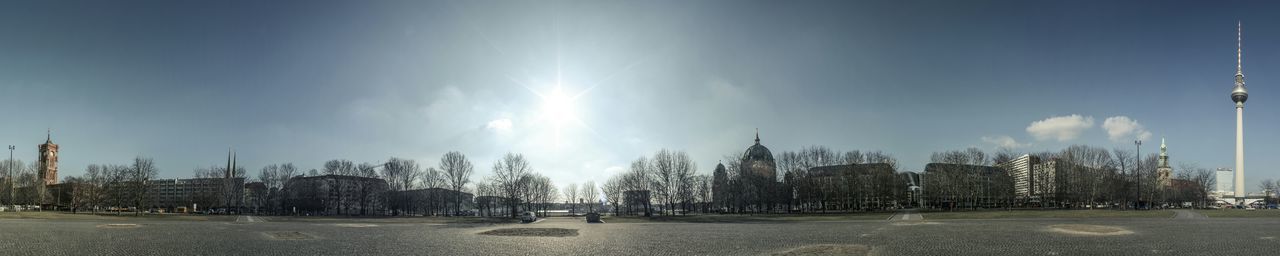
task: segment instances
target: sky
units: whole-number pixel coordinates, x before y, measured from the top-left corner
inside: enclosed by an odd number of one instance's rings
[[[1274,1],[803,1],[797,2],[687,1],[0,1],[0,144],[16,145],[15,158],[34,162],[47,131],[61,148],[59,176],[80,175],[88,164],[125,164],[138,155],[154,159],[164,178],[189,178],[196,168],[224,164],[228,149],[236,150],[239,163],[254,173],[264,165],[290,162],[307,171],[335,158],[379,164],[392,157],[413,159],[423,166],[436,166],[444,152],[461,151],[474,162],[477,180],[490,176],[492,163],[508,152],[526,155],[535,170],[561,185],[592,180],[599,183],[624,170],[632,160],[664,148],[688,152],[704,175],[727,155],[739,155],[753,143],[757,129],[762,143],[776,153],[818,144],[837,150],[881,150],[898,158],[901,171],[921,171],[932,152],[978,147],[991,152],[1003,147],[1022,152],[1057,151],[1074,144],[1133,150],[1133,139],[1143,139],[1142,153],[1156,152],[1161,138],[1167,139],[1171,162],[1213,168],[1234,166],[1234,107],[1229,97],[1235,71],[1236,22],[1243,22],[1243,69],[1251,98],[1245,105],[1246,189],[1254,191],[1258,180],[1280,178],[1276,130],[1280,130],[1274,89],[1280,80],[1280,18]]]

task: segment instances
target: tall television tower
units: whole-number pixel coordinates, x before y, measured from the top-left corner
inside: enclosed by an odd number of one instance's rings
[[[1245,197],[1244,182],[1244,158],[1243,135],[1243,110],[1244,104],[1248,97],[1245,85],[1241,62],[1242,54],[1241,50],[1242,30],[1242,25],[1238,21],[1237,52],[1237,70],[1235,74],[1235,85],[1230,95],[1232,100],[1235,104],[1236,114],[1236,152],[1235,161],[1234,192],[1238,202]]]

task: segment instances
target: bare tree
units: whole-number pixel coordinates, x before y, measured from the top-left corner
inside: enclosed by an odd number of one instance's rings
[[[1012,149],[1005,147],[1000,147],[997,151],[993,157],[992,155],[992,162],[995,164],[999,164],[1011,161],[1017,158],[1020,154]]]
[[[842,161],[843,164],[861,164],[865,163],[865,157],[861,151],[857,150],[853,150],[844,153]]]
[[[456,151],[451,151],[442,156],[439,165],[440,170],[444,172],[452,189],[457,192],[458,197],[455,201],[455,211],[461,211],[462,192],[466,184],[470,182],[470,177],[473,172],[473,165],[464,154]]]
[[[279,165],[275,164],[270,164],[263,167],[260,171],[258,176],[258,180],[264,184],[268,188],[275,188],[279,186],[279,174],[278,176]]]
[[[546,215],[549,205],[555,201],[559,193],[554,185],[549,178],[536,173],[532,173],[527,176],[526,196],[528,197],[529,209],[541,210],[543,215]]]
[[[517,217],[518,211],[519,200],[523,195],[523,191],[527,184],[528,175],[532,172],[532,167],[522,154],[508,153],[500,160],[495,162],[493,166],[494,175],[492,177],[503,196],[507,198],[507,206],[510,211],[511,217]]]
[[[96,213],[99,206],[101,206],[105,198],[105,194],[103,191],[106,185],[105,166],[95,164],[91,164],[86,168],[86,172],[84,175],[84,182],[87,183],[85,194],[85,202],[92,212]]]
[[[653,186],[660,202],[665,206],[666,210],[671,210],[674,214],[674,194],[677,180],[675,170],[676,161],[673,153],[666,149],[662,149],[655,154],[650,162],[653,176]]]
[[[888,164],[892,169],[897,170],[899,169],[897,165],[898,163],[897,159],[893,155],[879,151],[872,151],[864,153],[866,159],[866,163],[881,163]]]
[[[651,190],[652,183],[651,167],[650,160],[643,156],[631,162],[629,171],[623,177],[624,191],[634,191],[638,196]],[[645,217],[652,214],[651,199],[637,198],[637,200],[645,200],[639,203],[643,204]],[[631,202],[627,202],[630,213]]]
[[[420,173],[418,164],[412,160],[392,157],[382,165],[381,175],[388,183],[388,188],[392,191],[397,191],[388,194],[385,200],[387,201],[389,210],[393,211],[393,215],[399,215],[412,209],[411,203],[406,193],[400,193],[408,190],[417,180]],[[370,171],[375,167],[369,166]]]
[[[19,196],[17,194],[16,188],[19,187],[17,178],[23,174],[24,164],[20,159],[5,159],[0,161],[0,175],[5,175],[6,179],[0,186],[4,190],[1,191],[5,196],[4,204],[10,205],[17,204]]]
[[[281,187],[290,179],[300,174],[295,166],[291,163],[283,163],[285,164],[280,164],[277,170],[276,174],[278,175],[276,179],[279,183],[278,185]]]
[[[576,207],[578,203],[578,193],[577,184],[571,183],[567,185],[563,191],[564,195],[567,197],[567,201],[570,207],[570,214],[577,214]]]
[[[133,204],[136,209],[135,214],[139,216],[144,207],[144,201],[152,186],[148,183],[157,176],[158,172],[151,158],[135,157],[129,177],[132,193]]]
[[[1276,193],[1276,186],[1275,182],[1271,179],[1266,179],[1259,181],[1258,189],[1264,193],[1264,201],[1271,202],[1271,196]]]
[[[130,187],[128,183],[128,178],[131,168],[127,165],[106,165],[101,168],[104,180],[103,193],[106,201],[113,207],[120,207],[124,206],[129,202],[130,196]],[[118,215],[120,211],[116,211]]]
[[[359,181],[353,184],[356,188],[354,192],[355,203],[360,209],[359,215],[366,215],[371,214],[369,211],[377,198],[375,191],[377,188],[374,183]],[[364,178],[371,178],[375,179],[380,178],[376,169],[378,165],[370,163],[361,163],[347,169],[346,175]],[[333,180],[334,184],[341,184],[342,182],[335,178]],[[342,189],[335,187],[336,191]],[[347,203],[342,207],[347,207]]]
[[[614,216],[617,216],[619,211],[619,205],[622,199],[623,199],[624,187],[622,179],[624,174],[620,175],[616,175],[604,183],[602,187],[606,201],[613,206]]]
[[[595,181],[588,181],[583,183],[581,188],[583,197],[585,198],[585,202],[588,208],[587,211],[590,212],[595,212],[594,207],[599,204],[599,194],[594,182]]]
[[[421,173],[418,165],[415,161],[408,159],[402,159],[393,157],[383,164],[382,175],[388,182],[390,189],[396,191],[404,191],[409,189],[416,181]]]
[[[341,175],[352,176],[357,172],[354,164],[351,160],[328,160],[323,166],[323,173],[326,175]],[[343,189],[333,189],[334,196],[339,199],[331,202],[332,206],[336,211],[338,215],[342,215],[349,204],[346,200],[349,196],[343,196]],[[330,183],[330,188],[338,188],[340,184],[341,179],[333,178]]]
[[[695,179],[697,186],[697,191],[698,201],[700,206],[698,207],[703,214],[709,211],[709,207],[713,199],[711,186],[712,180],[710,176],[706,175],[697,175]]]
[[[692,202],[695,198],[695,191],[696,185],[694,180],[696,169],[696,164],[686,152],[682,151],[678,151],[673,154],[674,162],[673,166],[674,170],[676,185],[676,195],[686,215],[691,210]],[[593,198],[593,200],[598,200]]]
[[[442,173],[433,167],[422,170],[421,187],[426,188],[443,188],[446,186],[447,182]],[[448,205],[444,193],[438,193],[432,192],[430,197],[431,203],[429,204],[431,212],[442,213],[447,212]]]

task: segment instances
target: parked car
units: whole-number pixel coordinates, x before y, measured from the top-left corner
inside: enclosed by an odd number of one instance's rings
[[[528,223],[535,222],[537,219],[536,213],[527,211],[521,214],[520,217],[522,223]]]

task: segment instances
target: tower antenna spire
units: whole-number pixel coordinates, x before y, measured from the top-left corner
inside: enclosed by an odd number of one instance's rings
[[[1238,24],[1237,45],[1237,75],[1242,75],[1242,66],[1241,62],[1242,56],[1242,22],[1238,20]]]
[[[756,128],[756,136],[755,140],[756,144],[759,144],[760,143],[759,130],[760,129]]]

